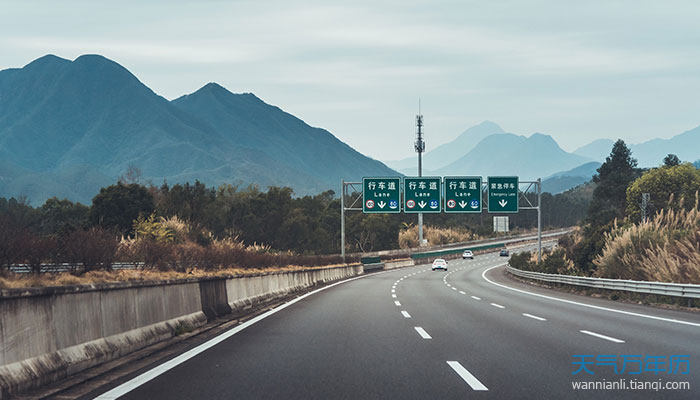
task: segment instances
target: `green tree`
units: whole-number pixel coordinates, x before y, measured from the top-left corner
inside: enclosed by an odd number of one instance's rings
[[[626,212],[629,218],[634,221],[639,221],[641,217],[641,201],[642,193],[650,193],[650,202],[647,206],[647,215],[651,216],[662,209],[679,208],[680,204],[679,200],[683,197],[685,209],[690,209],[694,204],[696,192],[700,191],[700,171],[688,162],[674,166],[665,166],[649,170],[629,185],[626,196],[627,200]],[[670,195],[673,195],[674,202],[669,204]]]
[[[87,226],[90,208],[80,203],[74,203],[66,199],[60,200],[56,197],[52,197],[45,202],[39,210],[41,216],[40,229],[43,234],[52,234],[62,236],[69,233]]]
[[[154,210],[154,200],[152,195],[146,187],[136,184],[130,184],[126,185],[120,183],[101,189],[99,194],[94,197],[93,199],[89,217],[92,225],[97,225],[107,229],[114,229],[122,234],[128,234],[132,233],[133,222],[142,215],[150,215]]]
[[[669,154],[664,158],[663,163],[664,161],[664,166],[668,166],[668,167],[680,165],[681,163],[680,159],[674,154]]]
[[[626,191],[629,184],[639,176],[636,159],[632,158],[630,150],[620,138],[614,145],[610,154],[594,175],[593,180],[597,185],[593,193],[593,197],[588,210],[588,220],[595,225],[604,225],[616,218],[624,218],[627,201]]]

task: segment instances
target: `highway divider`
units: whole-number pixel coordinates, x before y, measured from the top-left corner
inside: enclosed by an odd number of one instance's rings
[[[289,271],[262,273],[253,275],[146,282],[127,282],[92,285],[0,290],[0,397],[53,382],[89,368],[125,355],[142,348],[173,337],[180,333],[196,329],[217,318],[242,316],[292,295],[339,280],[362,274],[364,270],[361,264]]]

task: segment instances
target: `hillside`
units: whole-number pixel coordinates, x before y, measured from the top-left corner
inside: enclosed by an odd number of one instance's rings
[[[570,170],[556,173],[542,180],[542,187],[543,192],[548,192],[554,194],[560,193],[590,181],[597,170],[600,167],[601,163],[595,161],[589,162]]]
[[[593,160],[602,161],[609,155],[613,146],[614,141],[610,139],[598,139],[586,145],[580,147],[573,152],[573,153]]]
[[[477,144],[475,148],[461,158],[436,172],[440,175],[518,175],[522,180],[535,179],[578,166],[590,160],[583,157],[566,152],[560,148],[551,136],[536,133],[528,137],[508,133],[502,134],[490,135]]]
[[[159,185],[164,179],[170,183],[199,180],[209,185],[228,183],[240,185],[291,186],[298,195],[338,188],[341,178],[358,179],[364,174],[391,175],[396,173],[382,164],[357,152],[323,129],[315,128],[250,94],[234,95],[216,84],[210,84],[192,94],[171,102],[157,95],[122,66],[99,55],[85,55],[71,61],[50,55],[37,59],[23,68],[0,71],[0,162],[0,196],[26,196],[34,203],[41,203],[48,196],[58,195],[88,203],[101,186],[113,182],[131,166],[139,167],[145,179]]]
[[[627,143],[632,152],[632,156],[638,160],[638,165],[643,168],[655,167],[661,165],[665,156],[669,154],[675,154],[683,161],[691,162],[700,158],[700,126],[674,136],[668,139],[653,139],[642,143],[636,144]],[[601,162],[610,154],[614,141],[609,139],[599,139],[590,143],[575,150],[574,154],[580,155]]]

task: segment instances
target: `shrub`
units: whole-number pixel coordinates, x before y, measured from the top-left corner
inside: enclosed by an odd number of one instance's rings
[[[424,228],[424,237],[430,245],[440,245],[464,242],[472,240],[478,239],[478,235],[466,230],[447,228],[439,228],[425,225]],[[412,225],[404,225],[403,229],[399,231],[399,248],[413,248],[418,247],[418,226]]]
[[[700,211],[696,195],[695,206],[689,210],[681,207],[677,209],[663,210],[647,221],[625,227],[620,227],[607,234],[603,253],[594,260],[597,267],[596,276],[609,278],[657,281],[681,283],[700,283]]]
[[[77,230],[71,233],[64,239],[63,252],[61,260],[70,264],[74,272],[78,270],[82,263],[82,272],[87,272],[99,268],[110,269],[116,255],[118,243],[114,234],[98,227],[94,227],[86,231],[82,230]]]
[[[528,251],[516,253],[511,256],[508,262],[511,267],[522,270],[527,271],[533,271],[530,261],[532,254]]]

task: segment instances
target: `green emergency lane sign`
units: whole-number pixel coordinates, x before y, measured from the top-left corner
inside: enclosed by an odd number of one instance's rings
[[[363,177],[363,213],[400,213],[400,178],[396,177]]]
[[[444,204],[446,213],[480,213],[482,209],[481,185],[482,181],[481,177],[469,176],[463,176],[459,177],[444,177]]]
[[[518,201],[518,177],[511,176],[509,177],[488,177],[488,183],[487,187],[488,193],[488,213],[517,213],[519,208]]]
[[[442,177],[406,177],[404,180],[404,213],[441,213],[441,198],[442,192],[441,185]]]

